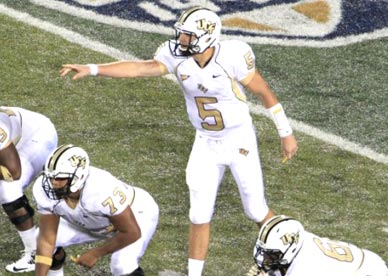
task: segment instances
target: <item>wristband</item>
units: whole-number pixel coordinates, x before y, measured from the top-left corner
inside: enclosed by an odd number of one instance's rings
[[[278,131],[279,136],[282,138],[288,136],[292,134],[292,129],[286,116],[282,106],[279,102],[273,106],[267,109],[268,112],[271,118],[275,124]]]
[[[36,265],[38,263],[44,264],[50,266],[52,265],[52,257],[43,256],[41,255],[36,255],[35,257],[35,261]]]
[[[98,74],[98,65],[96,64],[87,64],[88,68],[89,66],[90,71],[90,75],[95,76],[99,75]]]

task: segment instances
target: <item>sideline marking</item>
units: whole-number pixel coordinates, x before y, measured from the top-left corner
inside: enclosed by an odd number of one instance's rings
[[[0,4],[0,13],[11,17],[17,20],[41,29],[53,34],[57,35],[69,41],[80,45],[84,47],[104,54],[115,59],[120,60],[126,59],[129,60],[137,60],[138,58],[114,48],[94,40],[89,39],[82,35],[34,17],[28,14],[9,8],[2,4]],[[336,135],[324,132],[319,129],[289,118],[290,123],[293,129],[325,142],[336,146],[344,150],[363,156],[380,163],[388,164],[388,156],[377,152],[369,148],[353,142]],[[248,103],[250,109],[253,114],[261,115],[269,117],[265,108],[259,105]],[[177,81],[174,76],[170,74],[166,78],[175,82]]]

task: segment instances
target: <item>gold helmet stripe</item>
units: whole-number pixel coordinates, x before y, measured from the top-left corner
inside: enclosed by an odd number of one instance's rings
[[[48,167],[49,171],[54,171],[59,158],[65,151],[75,146],[71,144],[67,144],[69,145],[62,145],[56,149],[54,153],[52,155],[48,163]]]
[[[278,224],[283,221],[289,220],[293,220],[293,218],[288,217],[284,215],[280,215],[275,217],[271,220],[269,221],[268,222],[260,232],[259,234],[259,238],[261,242],[266,243],[268,236],[271,230]]]
[[[191,14],[199,10],[205,9],[206,10],[208,9],[198,6],[194,6],[196,7],[193,7],[187,10],[183,13],[182,14],[179,18],[178,21],[180,24],[183,24]]]

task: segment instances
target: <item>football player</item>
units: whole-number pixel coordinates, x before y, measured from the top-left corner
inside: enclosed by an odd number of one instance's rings
[[[105,242],[87,250],[82,254],[72,258],[75,263],[91,269],[101,256],[111,254],[110,269],[113,275],[143,276],[144,273],[139,263],[157,227],[159,212],[158,206],[150,194],[141,188],[131,186],[117,179],[107,171],[91,166],[88,154],[81,148],[70,144],[60,146],[48,157],[42,173],[36,180],[33,187],[33,194],[37,204],[37,210],[40,214],[39,231],[35,260],[36,266],[36,275],[42,276],[47,275],[53,276],[63,275],[66,256],[64,248],[70,245],[88,243],[104,240]]]
[[[53,124],[48,118],[41,114],[18,107],[0,107],[0,201],[5,212],[8,216],[12,224],[14,224],[22,241],[24,248],[21,258],[15,262],[5,267],[8,272],[19,273],[33,271],[35,267],[34,260],[36,245],[36,227],[33,220],[34,211],[30,204],[24,192],[27,187],[31,182],[40,172],[48,155],[57,145],[58,138],[56,130]]]
[[[305,230],[300,222],[290,217],[280,215],[272,218],[264,224],[259,233],[256,245],[254,248],[254,259],[259,271],[256,275],[287,276],[308,276],[312,275],[317,276],[342,276],[346,275],[363,276],[388,276],[388,269],[385,263],[380,256],[368,250],[360,248],[353,244],[320,237]]]
[[[204,7],[193,7],[183,12],[175,25],[176,36],[159,47],[153,59],[140,61],[122,61],[97,65],[93,64],[82,65],[74,64],[63,65],[60,75],[64,76],[72,71],[76,72],[72,79],[77,79],[90,75],[98,75],[110,77],[154,77],[173,73],[184,91],[188,116],[196,131],[196,135],[186,170],[186,180],[190,193],[190,207],[189,252],[188,269],[189,276],[198,276],[202,274],[210,238],[210,225],[214,210],[216,198],[226,167],[229,167],[237,183],[246,216],[260,226],[268,219],[274,215],[272,210],[267,205],[265,197],[262,171],[257,144],[256,133],[248,107],[245,91],[248,90],[257,96],[267,109],[277,128],[281,140],[283,161],[290,159],[297,153],[297,143],[285,113],[277,98],[266,82],[255,68],[255,56],[250,46],[244,42],[235,40],[220,41],[221,21],[218,15]]]

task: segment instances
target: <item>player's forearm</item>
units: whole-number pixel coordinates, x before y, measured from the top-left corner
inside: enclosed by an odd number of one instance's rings
[[[38,242],[37,250],[35,258],[35,266],[36,276],[46,276],[51,266],[52,262],[52,253],[54,249],[55,246],[53,244],[40,241],[41,242]]]
[[[137,241],[140,237],[141,236],[132,235],[128,233],[118,232],[115,236],[108,240],[102,245],[93,249],[94,253],[98,255],[98,257],[101,257],[105,255],[110,254],[119,250]]]
[[[133,63],[128,61],[117,61],[119,62],[115,62],[103,64],[98,64],[97,70],[97,74],[100,76],[110,77],[117,78],[121,78],[136,77],[136,72],[135,67]],[[94,75],[92,72],[90,74]]]
[[[35,266],[35,275],[38,276],[46,276],[48,274],[50,267],[50,266],[42,264],[36,263]]]
[[[91,75],[99,75],[107,77],[122,78],[147,77],[161,76],[163,72],[162,71],[159,65],[156,61],[152,60],[148,60],[146,61],[121,61],[103,64],[98,64],[94,69],[94,74],[91,69]]]

